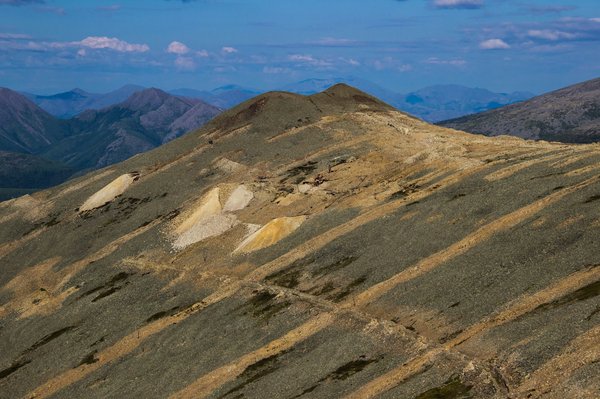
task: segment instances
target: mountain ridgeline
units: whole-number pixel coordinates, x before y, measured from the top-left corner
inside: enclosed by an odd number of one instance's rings
[[[193,398],[456,398],[595,398],[600,389],[600,251],[600,148],[596,145],[574,145],[470,134],[425,123],[349,86],[337,85],[310,97],[282,92],[265,93],[217,116],[201,128],[145,153],[53,188],[0,203],[0,398],[116,398],[120,397]]]
[[[364,79],[353,78],[345,79],[337,78],[335,79],[310,79],[282,87],[284,90],[306,95],[317,93],[334,84],[343,82],[351,84],[383,100],[401,110],[429,122],[435,122],[497,108],[531,98],[534,94],[526,92],[497,93],[481,88],[471,88],[459,85],[436,85],[427,87],[407,93],[399,93],[380,86]]]
[[[157,89],[145,89],[134,93],[121,103],[97,110],[87,110],[68,120],[61,120],[52,116],[22,95],[7,89],[1,89],[0,94],[0,149],[0,165],[1,172],[0,187],[7,190],[3,198],[11,196],[15,193],[14,189],[27,189],[44,188],[62,181],[73,174],[103,167],[128,158],[138,153],[152,149],[201,126],[219,113],[220,109],[198,100],[173,96]],[[39,175],[32,175],[32,169],[39,169]],[[26,160],[26,162],[15,162],[16,159]],[[46,175],[46,179],[39,178]]]
[[[130,96],[136,92],[144,90],[144,87],[133,85],[126,85],[118,89],[104,94],[91,93],[78,88],[65,92],[47,96],[24,93],[26,97],[50,114],[62,119],[68,119],[88,109],[99,109],[123,102]]]
[[[545,94],[523,102],[503,107],[499,109],[440,122],[439,125],[465,131],[492,136],[507,134],[528,139],[555,141],[571,143],[591,143],[600,141],[600,78],[598,78]]]

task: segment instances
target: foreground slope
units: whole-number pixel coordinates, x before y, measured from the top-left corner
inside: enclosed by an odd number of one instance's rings
[[[47,191],[0,204],[0,398],[142,397],[165,398],[333,398],[598,397],[600,361],[600,252],[597,245],[600,227],[600,148],[476,136],[428,125],[342,84],[311,97],[282,93],[264,94],[220,115],[200,130],[157,149]]]
[[[600,78],[598,78],[542,95],[524,102],[477,114],[440,122],[441,126],[492,136],[507,134],[529,139],[538,139],[571,143],[591,143],[600,141]]]

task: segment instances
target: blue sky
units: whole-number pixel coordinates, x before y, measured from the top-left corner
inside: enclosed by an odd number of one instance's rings
[[[230,0],[0,0],[0,86],[45,93],[80,87],[91,91],[104,92],[128,83],[171,89],[183,87],[205,89],[232,83],[264,89],[271,89],[308,78],[356,77],[369,80],[392,90],[404,92],[435,84],[458,84],[500,91],[526,90],[539,93],[600,76],[600,0]]]

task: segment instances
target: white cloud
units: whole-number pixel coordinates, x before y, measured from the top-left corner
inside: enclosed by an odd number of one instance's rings
[[[506,49],[510,49],[510,45],[503,40],[501,39],[496,38],[494,39],[490,39],[480,42],[479,47],[484,50]]]
[[[31,40],[23,41],[28,36],[17,34],[8,34],[3,37],[3,34],[0,34],[0,48],[16,50],[52,51],[70,49],[106,49],[124,53],[135,52],[146,52],[150,50],[149,46],[145,44],[135,44],[124,41],[117,38],[101,37],[92,36],[87,37],[80,41],[60,42],[51,42]]]
[[[80,49],[77,51],[77,55],[81,57],[87,56],[86,55],[87,53],[85,49]]]
[[[565,39],[569,40],[577,38],[577,35],[573,33],[556,30],[544,29],[542,30],[528,30],[528,36],[534,38],[547,40],[554,41],[558,40]]]
[[[22,39],[31,39],[31,36],[25,34],[7,33],[0,33],[0,39],[13,39],[17,40]]]
[[[263,68],[263,73],[268,74],[281,74],[288,73],[292,72],[292,70],[288,68],[278,67],[270,67],[266,66],[264,67]]]
[[[316,58],[311,55],[301,54],[294,54],[288,56],[288,60],[294,62],[307,64],[318,67],[328,67],[332,66],[332,63],[326,60]]]
[[[120,52],[145,52],[150,50],[149,46],[145,44],[134,44],[115,38],[104,37],[90,36],[78,42],[71,43],[77,45],[93,49],[108,49]],[[54,47],[60,47],[60,42],[59,45]]]
[[[172,41],[168,46],[166,51],[169,53],[173,54],[182,55],[188,53],[190,50],[186,45],[182,43],[177,41]]]
[[[208,51],[204,50],[200,50],[196,52],[196,54],[198,57],[202,57],[204,58],[209,57],[209,55]]]
[[[472,9],[481,8],[483,5],[483,0],[435,0],[434,5],[438,8],[446,8],[467,9]]]
[[[310,43],[312,44],[316,44],[317,45],[324,46],[339,47],[350,46],[358,44],[356,40],[341,38],[326,37],[320,39],[315,42]]]
[[[222,47],[221,51],[226,54],[229,54],[236,53],[239,51],[235,48],[233,47],[229,47],[225,46],[227,47]]]
[[[413,69],[412,65],[408,64],[403,64],[398,67],[399,72],[408,72],[413,70]]]
[[[457,67],[461,67],[467,65],[467,61],[460,59],[443,60],[436,57],[431,57],[424,61],[426,64],[439,65],[448,65]]]
[[[192,58],[183,56],[178,56],[175,61],[175,65],[178,69],[185,70],[192,70],[196,68],[196,64]]]
[[[291,55],[287,58],[291,61],[310,62],[314,62],[315,60],[315,58],[310,55],[309,55],[293,54],[295,55]]]

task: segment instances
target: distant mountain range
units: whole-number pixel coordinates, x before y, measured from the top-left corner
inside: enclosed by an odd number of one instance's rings
[[[310,79],[282,87],[281,90],[307,95],[318,93],[335,84],[344,82],[360,89],[383,100],[397,108],[429,122],[434,122],[493,109],[528,99],[535,95],[528,92],[500,93],[495,93],[485,89],[468,87],[457,85],[434,85],[415,91],[407,93],[397,93],[381,87],[374,83],[366,80],[355,78],[344,79],[340,78],[332,79]]]
[[[440,125],[466,131],[490,136],[509,135],[530,139],[576,143],[590,143],[600,141],[600,78],[598,78],[542,95],[521,103],[511,105],[495,110],[441,122]]]
[[[90,93],[78,88],[65,92],[47,96],[38,95],[27,93],[22,93],[28,98],[40,107],[49,113],[59,118],[66,119],[74,116],[88,109],[101,109],[124,101],[134,93],[144,89],[144,87],[135,85],[126,85],[118,89],[104,94]]]
[[[263,92],[259,90],[246,88],[235,85],[226,85],[210,91],[205,91],[182,88],[169,91],[170,94],[191,98],[195,98],[200,99],[212,105],[225,109],[231,108]]]
[[[277,90],[306,95],[318,93],[338,83],[349,84],[381,99],[399,109],[429,122],[435,122],[493,109],[531,98],[534,94],[527,92],[495,93],[485,89],[473,88],[457,85],[438,85],[427,87],[410,93],[400,93],[387,89],[367,80],[349,77],[351,78],[309,79],[279,87]],[[89,109],[98,109],[121,102],[135,92],[145,89],[141,86],[127,85],[117,90],[104,94],[96,94],[77,89],[49,96],[27,95],[33,102],[49,113],[60,118],[69,118]],[[182,88],[168,91],[169,94],[181,97],[199,99],[218,108],[227,109],[235,106],[266,91],[235,85],[227,85],[211,90],[201,90]]]
[[[61,120],[51,115],[22,95],[9,89],[0,89],[0,189],[9,189],[2,199],[15,193],[14,189],[35,189],[57,184],[71,176],[102,167],[124,160],[138,153],[149,150],[199,127],[219,113],[221,109],[199,100],[174,96],[158,89],[153,88],[136,91],[123,102],[96,110],[87,110],[68,120]],[[119,97],[113,92],[111,99]],[[55,95],[55,99],[53,104],[58,105]],[[97,101],[109,101],[105,98]]]
[[[10,196],[55,184],[71,176],[76,176],[84,172],[109,165],[156,147],[204,124],[222,110],[233,106],[257,95],[261,91],[234,85],[223,86],[210,91],[178,89],[168,93],[159,89],[128,85],[107,94],[93,94],[78,89],[50,96],[22,95],[8,89],[0,89],[0,171],[0,188],[12,189]],[[600,78],[528,100],[533,94],[525,92],[506,94],[454,85],[437,85],[405,94],[399,94],[364,79],[309,79],[285,86],[280,90],[306,95],[317,93],[343,80],[382,99],[397,108],[427,121],[442,121],[439,125],[487,135],[509,134],[526,138],[583,143],[600,141]],[[69,119],[59,119],[73,113],[78,113]],[[467,114],[473,115],[455,118]]]

